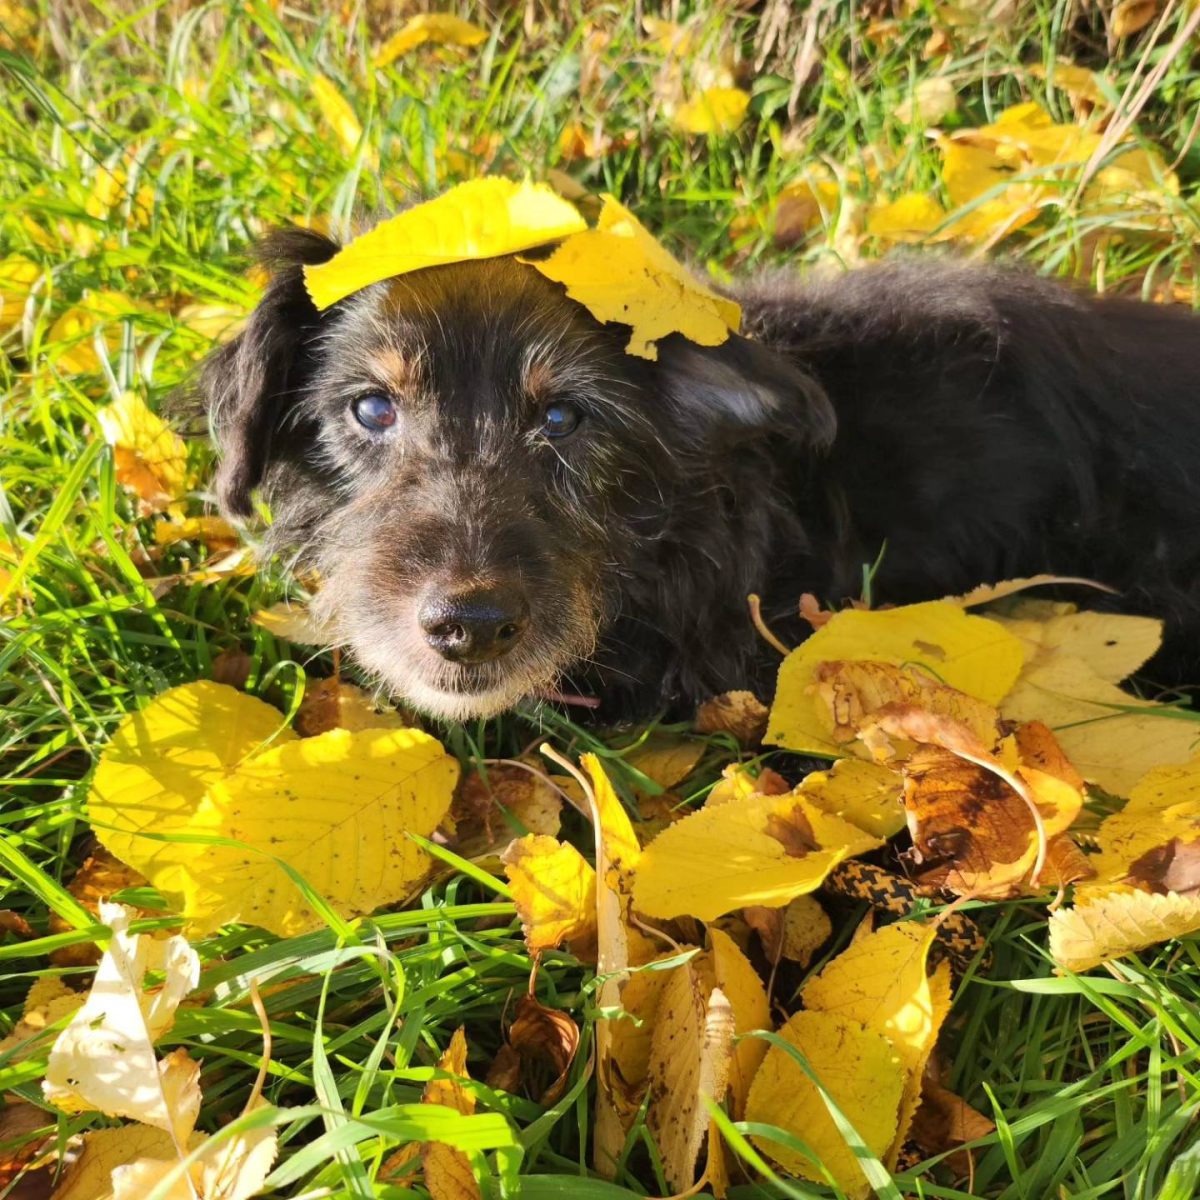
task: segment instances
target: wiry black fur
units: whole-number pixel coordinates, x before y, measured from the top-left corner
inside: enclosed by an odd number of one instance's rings
[[[1200,674],[1200,320],[1178,310],[1086,297],[1018,273],[935,262],[887,264],[807,285],[788,277],[738,288],[747,336],[707,349],[672,336],[654,364],[625,354],[626,329],[600,325],[531,268],[506,258],[435,268],[370,287],[318,315],[304,292],[300,264],[326,261],[337,247],[317,234],[286,230],[267,245],[275,279],[245,332],[211,359],[201,379],[224,457],[217,488],[225,510],[243,517],[258,486],[276,516],[271,539],[322,572],[326,609],[358,656],[409,699],[450,715],[467,715],[551,686],[601,697],[601,717],[623,716],[749,684],[769,691],[771,659],[747,619],[746,594],[757,590],[784,637],[800,638],[795,601],[806,590],[832,603],[860,592],[863,569],[887,546],[874,586],[875,602],[903,602],[963,591],[980,582],[1042,572],[1088,576],[1120,589],[1122,607],[1167,617],[1171,634],[1160,675]],[[489,580],[499,573],[522,581],[534,612],[528,641],[499,663],[454,674],[424,653],[411,628],[413,600],[433,578]],[[384,438],[368,436],[348,417],[349,402],[378,379],[389,352],[416,366],[397,394],[404,419]],[[522,382],[531,362],[548,366],[555,392],[584,410],[580,431],[559,446],[536,434],[544,395],[532,398]]]

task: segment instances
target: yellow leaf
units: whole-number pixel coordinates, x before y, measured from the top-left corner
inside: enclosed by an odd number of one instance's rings
[[[719,987],[706,986],[702,970],[692,961],[672,971],[659,1000],[659,1017],[652,1032],[648,1069],[651,1099],[646,1122],[655,1136],[662,1158],[665,1178],[676,1192],[682,1192],[694,1183],[696,1160],[710,1123],[704,1097],[720,1102],[727,1091],[732,1062],[735,1020],[730,1002]]]
[[[834,866],[844,859],[877,847],[882,842],[847,822],[823,812],[801,794],[778,797],[757,797],[742,803],[706,807],[662,831],[644,850],[634,885],[634,907],[649,916],[666,920],[689,914],[707,922],[744,906],[782,907],[794,897],[816,889]]]
[[[1100,882],[1127,883],[1149,890],[1188,893],[1198,890],[1192,861],[1200,840],[1200,759],[1183,766],[1162,767],[1151,771],[1134,787],[1124,808],[1106,818],[1095,835],[1100,850],[1090,861]]]
[[[955,208],[970,208],[956,216],[940,235],[946,238],[958,237],[973,240],[998,239],[1027,225],[1038,216],[1041,191],[1030,183],[1010,183],[1013,171],[1005,167],[992,151],[940,137],[938,146],[942,154],[942,176],[947,192]]]
[[[806,1009],[829,1012],[852,1020],[886,1037],[897,1053],[905,1073],[905,1087],[899,1110],[898,1127],[889,1158],[893,1164],[920,1102],[922,1075],[950,1006],[949,963],[942,963],[931,978],[927,973],[927,955],[936,935],[935,926],[902,920],[861,937],[806,984],[801,995]]]
[[[486,30],[452,14],[440,13],[427,13],[411,16],[400,29],[383,43],[373,57],[371,66],[382,69],[410,50],[427,43],[471,47],[484,43],[489,36]]]
[[[47,1029],[77,1010],[83,1003],[84,995],[68,987],[58,976],[45,976],[32,984],[25,999],[22,1014],[13,1029],[0,1040],[0,1052],[10,1064],[20,1061],[36,1052],[38,1046],[33,1039],[40,1039]]]
[[[466,1155],[460,1150],[440,1142],[426,1142],[422,1148],[425,1186],[434,1200],[476,1200],[481,1193]],[[452,1078],[432,1078],[423,1090],[422,1103],[444,1105],[466,1116],[475,1112],[475,1095],[457,1081],[469,1079],[466,1063],[467,1045],[464,1028],[458,1027],[438,1063],[438,1068]]]
[[[415,206],[383,222],[350,243],[326,263],[305,267],[306,286],[317,309],[324,309],[348,295],[381,280],[436,265],[502,256],[558,240],[587,228],[576,209],[544,184],[516,183],[500,178],[481,178],[458,185],[433,200]]]
[[[651,739],[635,750],[624,756],[624,762],[646,776],[661,789],[669,790],[689,776],[704,755],[706,747],[703,742],[682,738],[663,737]]]
[[[1087,101],[1095,105],[1107,105],[1108,102],[1098,82],[1098,77],[1095,72],[1067,61],[1057,61],[1050,71],[1045,64],[1040,63],[1032,64],[1026,68],[1031,76],[1046,80],[1053,86],[1068,93],[1074,99]]]
[[[676,110],[672,121],[676,127],[687,133],[708,135],[729,133],[735,131],[743,123],[751,98],[748,92],[736,87],[711,87],[696,95]]]
[[[97,291],[57,317],[46,336],[45,344],[52,362],[58,370],[77,374],[100,371],[101,367],[95,344],[95,334],[100,330],[110,356],[116,353],[124,342],[123,322],[146,310],[146,306],[114,291]]]
[[[777,197],[772,217],[773,234],[776,245],[782,248],[788,248],[797,244],[812,230],[823,224],[832,224],[842,202],[842,187],[823,164],[808,166],[803,177],[786,185]]]
[[[1050,727],[1075,768],[1088,780],[1115,794],[1124,795],[1152,768],[1186,763],[1200,746],[1200,723],[1178,717],[1170,710],[1122,691],[1111,679],[1149,650],[1155,634],[1141,618],[1106,618],[1116,624],[1094,623],[1056,625],[1047,636],[1033,630],[1022,621],[1009,627],[1021,637],[1031,656],[1015,685],[1000,705],[1003,716],[1018,721],[1040,720]],[[1067,651],[1070,646],[1080,647],[1099,662],[1101,674],[1087,660]],[[1057,630],[1076,630],[1062,647],[1055,642],[1064,636]],[[1098,644],[1111,638],[1113,647]],[[1080,631],[1086,631],[1087,638],[1078,641]]]
[[[311,89],[321,115],[334,134],[344,155],[351,156],[356,152],[363,136],[363,129],[351,105],[330,79],[321,74],[314,74],[311,80]]]
[[[224,303],[210,303],[192,302],[182,306],[175,315],[176,321],[200,337],[220,343],[230,340],[243,328],[247,318],[245,307]]]
[[[187,1141],[200,1108],[199,1067],[181,1049],[159,1062],[152,1043],[172,1026],[178,1004],[199,982],[199,958],[183,938],[175,935],[164,940],[127,932],[133,910],[101,900],[100,919],[113,930],[110,943],[99,964],[91,990],[80,1009],[58,1037],[50,1053],[42,1089],[47,1100],[68,1112],[99,1111],[111,1116],[127,1116],[172,1134],[180,1144]],[[165,975],[163,984],[147,994],[143,986],[147,971]]]
[[[934,125],[957,110],[957,92],[952,80],[944,77],[931,77],[922,80],[916,84],[912,96],[907,98],[894,109],[894,115],[901,121],[907,124],[919,123],[925,125]]]
[[[633,327],[626,353],[649,359],[657,359],[657,340],[677,332],[700,345],[720,345],[740,327],[740,306],[703,286],[659,244],[626,208],[606,194],[596,229],[571,235],[548,259],[529,264],[551,280],[565,284],[567,295],[583,305],[600,322],[619,322]]]
[[[1159,650],[1162,639],[1162,620],[1143,617],[1091,611],[1067,612],[1039,619],[1022,616],[1022,609],[1013,617],[992,617],[1021,640],[1025,648],[1026,669],[1035,668],[1058,656],[1071,656],[1084,660],[1095,674],[1109,683],[1119,683],[1133,674]]]
[[[180,521],[158,520],[154,527],[155,544],[166,547],[184,541],[190,541],[205,545],[215,551],[227,551],[238,545],[240,539],[237,530],[223,518],[213,515],[186,518]]]
[[[1023,661],[1020,641],[993,621],[967,614],[951,601],[938,601],[886,610],[846,610],[838,613],[784,660],[765,741],[799,752],[838,755],[845,751],[833,738],[833,722],[828,710],[810,690],[820,663],[833,660],[868,660],[922,668],[933,678],[994,706],[1015,683]]]
[[[697,47],[694,33],[681,24],[647,15],[642,17],[642,27],[650,40],[649,45],[663,54],[682,56],[690,55]]]
[[[1200,895],[1155,894],[1133,889],[1119,889],[1097,894],[1091,893],[1072,906],[1058,909],[1049,917],[1050,953],[1059,966],[1071,971],[1082,972],[1115,958],[1144,949],[1161,941],[1194,933],[1200,926]]]
[[[398,729],[412,726],[413,722],[408,721],[396,710],[379,710],[373,697],[361,689],[334,676],[309,684],[295,718],[294,727],[300,735],[309,738],[336,728],[356,732],[371,729]]]
[[[332,630],[316,618],[309,607],[298,602],[280,601],[266,609],[260,610],[253,615],[252,622],[279,638],[304,645],[327,645],[337,639]]]
[[[758,973],[733,940],[719,929],[709,928],[711,948],[705,956],[705,968],[730,1005],[735,1035],[739,1039],[734,1047],[729,1072],[729,1086],[732,1112],[736,1120],[741,1118],[752,1081],[769,1047],[763,1039],[744,1036],[752,1031],[769,1029],[771,1024],[770,1009],[766,993]]]
[[[133,392],[124,392],[120,398],[97,411],[97,418],[106,440],[113,449],[118,481],[137,495],[151,511],[160,511],[184,496],[187,483],[187,449],[182,439]]]
[[[896,771],[883,765],[858,759],[842,759],[828,771],[811,772],[802,782],[800,788],[805,796],[823,811],[847,821],[874,836],[883,839],[893,836],[905,827],[905,815],[902,801],[903,779]]]
[[[173,1168],[179,1161],[177,1149],[170,1134],[151,1126],[134,1124],[115,1128],[92,1130],[84,1134],[79,1153],[66,1169],[53,1194],[53,1200],[114,1200],[113,1174],[128,1164],[146,1160],[155,1161]],[[193,1134],[186,1144],[188,1150],[194,1149],[203,1139],[202,1134]]]
[[[1120,0],[1112,11],[1111,26],[1113,36],[1119,38],[1131,36],[1149,25],[1156,15],[1160,5],[1159,0]]]
[[[237,919],[288,936],[323,924],[274,860],[286,861],[341,914],[355,917],[402,898],[428,868],[426,853],[405,837],[406,830],[428,837],[448,810],[458,768],[435,739],[412,729],[337,730],[302,740],[280,726],[282,715],[263,703],[220,684],[198,683],[171,690],[125,721],[101,757],[87,811],[103,844],[121,859],[140,870],[160,889],[182,894],[185,916],[202,932]],[[202,834],[229,844],[180,843],[147,839],[142,832]],[[260,749],[274,735],[275,747]]]
[[[817,950],[832,934],[832,923],[824,908],[816,898],[810,895],[802,895],[792,900],[785,909],[782,932],[781,956],[806,967]]]
[[[195,848],[156,841],[142,835],[164,834],[187,825],[188,813],[197,808],[209,788],[273,739],[284,743],[296,737],[278,710],[227,685],[204,681],[169,689],[122,722],[101,755],[89,796],[87,814],[101,843],[120,860],[131,865],[153,862],[155,885],[168,892],[182,892],[183,880],[179,869],[170,869],[173,859],[186,860]]]
[[[904,243],[919,242],[935,231],[946,219],[946,211],[934,197],[924,193],[909,192],[893,200],[877,204],[868,214],[866,228],[868,234],[890,243]]]
[[[841,1014],[818,1011],[800,1011],[779,1030],[780,1037],[803,1054],[817,1078],[866,1145],[878,1157],[884,1156],[895,1139],[905,1078],[899,1055],[886,1037]],[[826,1171],[851,1200],[861,1200],[869,1193],[866,1178],[854,1154],[839,1131],[819,1091],[793,1057],[780,1047],[771,1046],[752,1084],[746,1111],[746,1121],[774,1125],[802,1140],[812,1150],[815,1160],[760,1135],[751,1140],[788,1172],[816,1182],[826,1181]]]
[[[0,338],[22,322],[26,305],[36,283],[42,275],[42,268],[35,263],[20,256],[11,256],[0,261]]]
[[[978,606],[1008,597],[1034,587],[1055,584],[1068,584],[1091,587],[1103,591],[1111,591],[1106,586],[1084,578],[1041,574],[1029,577],[1008,580],[991,584],[983,584],[960,596],[946,597],[967,608]]]
[[[530,834],[511,843],[502,858],[525,934],[526,944],[531,954],[556,947],[564,941],[575,940],[588,944],[596,935],[596,876],[594,870],[573,846],[545,835]]]
[[[732,735],[743,748],[755,747],[761,742],[769,711],[751,691],[735,690],[717,696],[701,704],[697,709],[694,726],[697,732],[704,734],[723,732]]]

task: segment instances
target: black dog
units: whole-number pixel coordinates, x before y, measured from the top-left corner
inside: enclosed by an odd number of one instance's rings
[[[1200,320],[1182,311],[1123,301],[1085,299],[1053,284],[1009,272],[935,263],[873,266],[818,285],[778,280],[737,289],[747,333],[710,350],[673,335],[654,363],[624,354],[625,327],[602,325],[531,267],[504,258],[433,268],[372,285],[318,314],[305,293],[300,265],[328,261],[338,246],[316,233],[288,230],[264,247],[274,278],[245,331],[208,361],[200,380],[223,456],[217,487],[225,510],[246,517],[258,487],[273,516],[268,544],[321,573],[320,603],[338,638],[400,697],[436,715],[455,718],[499,712],[525,697],[568,691],[601,699],[601,717],[621,717],[743,686],[770,690],[772,659],[747,618],[747,593],[761,592],[768,617],[794,641],[797,598],[806,590],[832,603],[861,591],[864,566],[884,553],[873,583],[876,603],[935,598],[987,581],[1040,572],[1088,576],[1121,590],[1121,607],[1166,617],[1172,635],[1166,652],[1176,675],[1200,666]]]

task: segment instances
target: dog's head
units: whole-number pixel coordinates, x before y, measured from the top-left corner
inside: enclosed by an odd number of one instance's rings
[[[554,688],[590,656],[622,599],[622,580],[671,534],[673,505],[694,499],[697,466],[716,453],[736,455],[738,441],[802,403],[813,440],[827,436],[831,416],[804,376],[779,357],[740,337],[708,350],[675,337],[662,341],[657,363],[627,355],[625,327],[602,325],[537,271],[508,257],[436,267],[376,283],[318,314],[303,287],[302,264],[328,261],[338,247],[321,235],[290,229],[263,248],[273,279],[244,331],[206,363],[200,381],[222,455],[216,488],[229,514],[247,517],[257,488],[272,512],[274,548],[291,548],[321,575],[320,607],[337,639],[399,696],[432,714],[452,718],[499,713],[524,696]]]

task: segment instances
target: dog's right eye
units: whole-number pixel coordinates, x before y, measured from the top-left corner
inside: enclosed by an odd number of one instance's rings
[[[397,417],[395,406],[392,400],[386,396],[378,393],[373,393],[357,398],[352,405],[353,416],[363,427],[375,431],[381,431],[389,428],[395,424]]]

